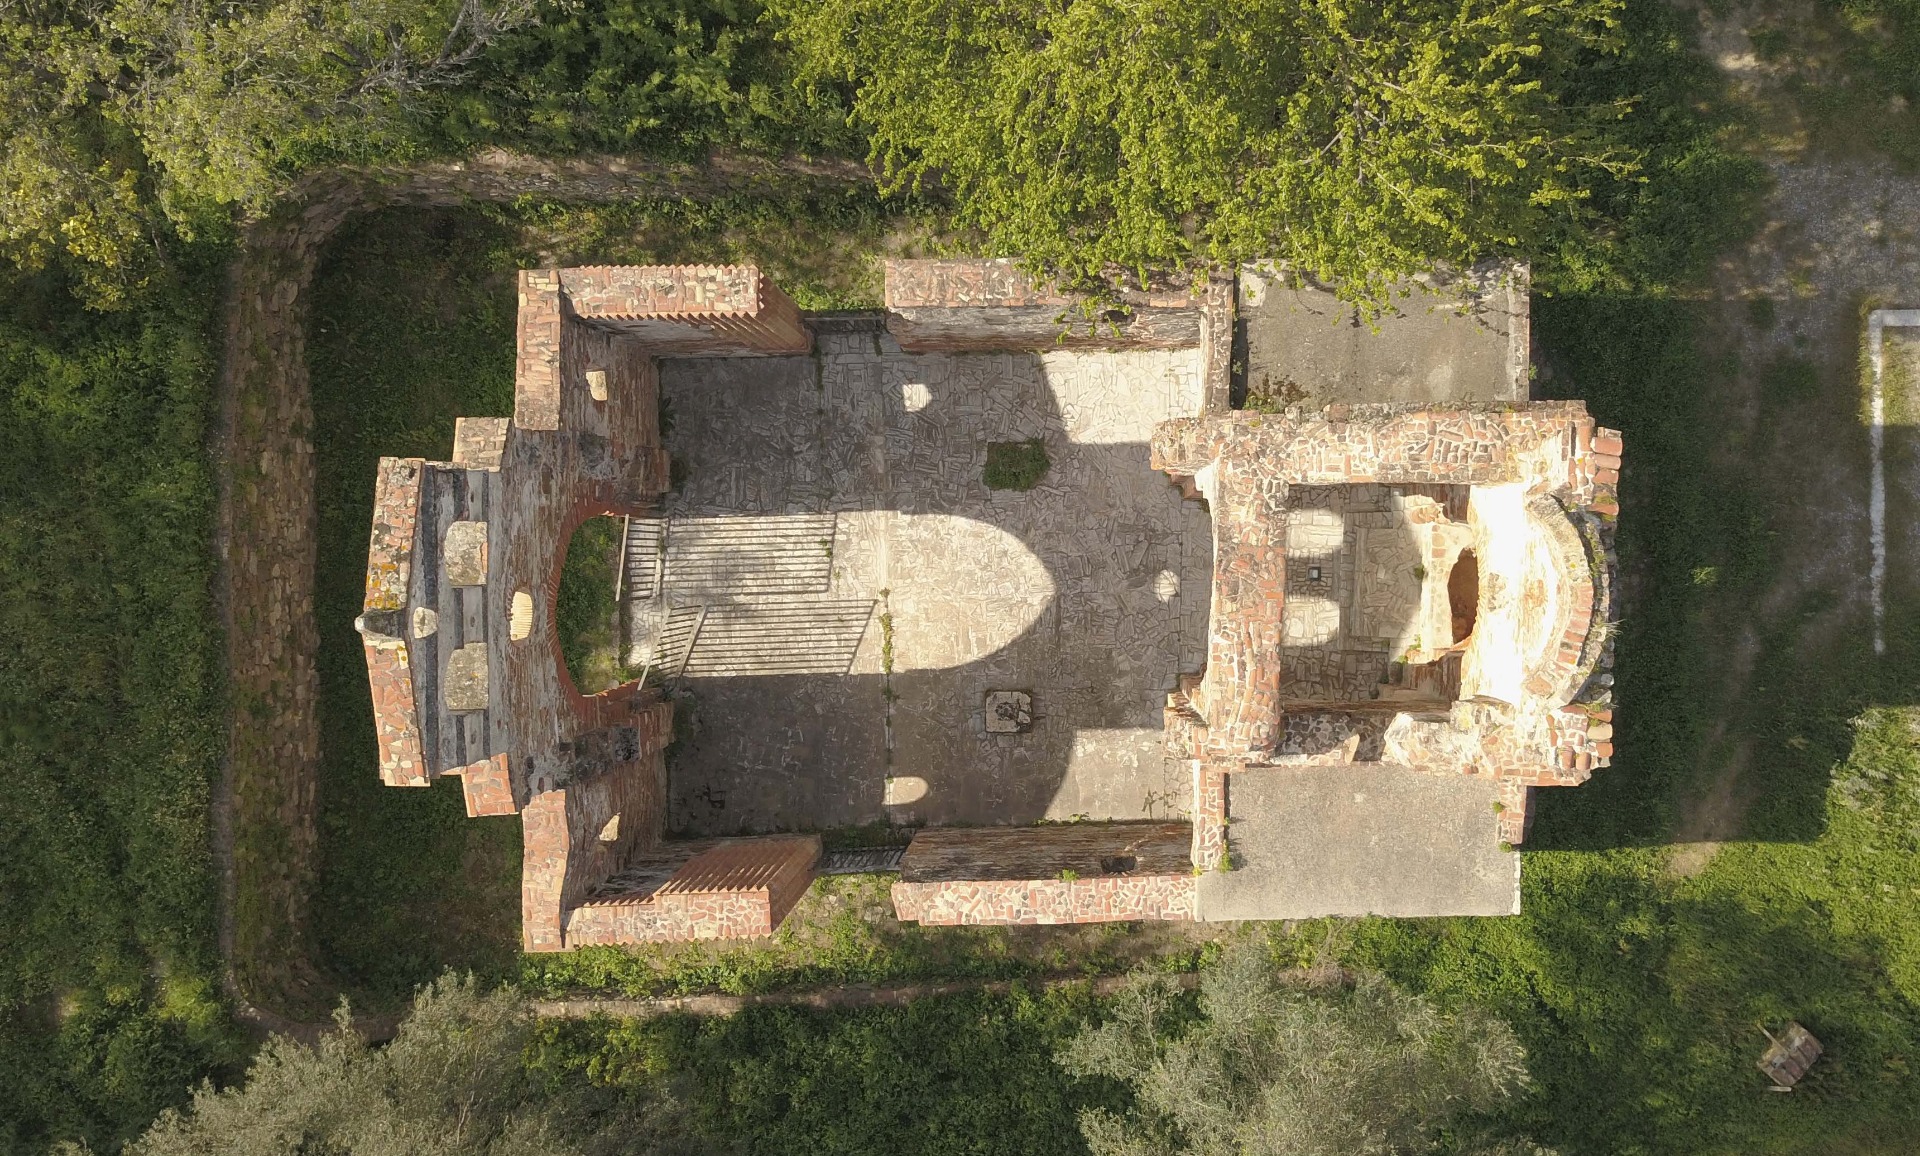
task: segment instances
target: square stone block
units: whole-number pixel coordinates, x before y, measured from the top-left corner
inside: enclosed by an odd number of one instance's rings
[[[1006,734],[1024,733],[1031,730],[1033,719],[1031,693],[1023,691],[999,690],[988,692],[986,698],[986,728],[989,733]]]

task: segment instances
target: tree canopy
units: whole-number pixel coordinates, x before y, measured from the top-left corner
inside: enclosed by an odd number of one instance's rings
[[[849,86],[855,120],[871,134],[871,159],[894,187],[936,181],[954,196],[963,223],[982,230],[991,244],[1077,284],[1096,284],[1118,271],[1133,278],[1276,257],[1365,299],[1381,299],[1391,281],[1435,267],[1525,251],[1546,232],[1580,215],[1590,182],[1632,175],[1640,157],[1608,131],[1630,103],[1562,100],[1576,65],[1620,50],[1617,0],[1041,0],[773,0],[814,82]]]
[[[256,1156],[260,1154],[325,1152],[347,1156],[580,1156],[676,1151],[685,1135],[676,1110],[652,1087],[627,1086],[617,1091],[585,1081],[549,1078],[537,1064],[536,1020],[511,990],[485,992],[470,978],[446,977],[421,992],[392,1042],[371,1048],[350,1031],[332,1032],[314,1048],[277,1036],[258,1054],[243,1085],[221,1091],[203,1085],[185,1113],[170,1111],[126,1151],[132,1156]]]
[[[1130,1085],[1135,1104],[1125,1117],[1099,1108],[1082,1113],[1082,1128],[1093,1156],[1378,1156],[1434,1151],[1440,1129],[1454,1126],[1451,1152],[1539,1152],[1530,1146],[1475,1145],[1460,1126],[1519,1091],[1527,1082],[1523,1051],[1504,1022],[1472,1008],[1451,1014],[1365,973],[1352,982],[1316,985],[1287,980],[1255,946],[1243,945],[1202,975],[1197,1020],[1165,977],[1146,978],[1117,997],[1102,1023],[1081,1033],[1063,1053],[1062,1062],[1074,1075],[1111,1077]]]
[[[26,0],[0,7],[0,250],[27,269],[70,258],[95,303],[113,304],[137,278],[149,237],[166,228],[187,232],[223,220],[232,207],[261,210],[295,171],[319,158],[357,159],[405,151],[401,114],[419,93],[451,82],[495,37],[530,20],[535,0],[258,0],[252,3],[210,4],[198,0]]]

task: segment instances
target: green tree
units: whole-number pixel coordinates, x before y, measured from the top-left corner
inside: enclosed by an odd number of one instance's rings
[[[191,234],[237,207],[257,212],[302,168],[320,159],[386,156],[407,150],[406,113],[422,92],[449,84],[499,35],[532,19],[534,0],[267,0],[217,5],[200,0],[25,0],[0,7],[0,251],[28,269],[62,256],[72,259],[94,304],[115,305],[138,278],[149,240],[171,229]]]
[[[656,1087],[627,1086],[617,1091],[586,1080],[550,1079],[536,1062],[537,1022],[519,997],[509,990],[484,993],[472,978],[446,977],[422,991],[391,1044],[370,1048],[349,1030],[329,1034],[314,1048],[277,1036],[257,1056],[244,1085],[220,1091],[203,1085],[186,1113],[170,1111],[127,1150],[132,1156],[256,1156],[267,1153],[326,1153],[345,1156],[589,1156],[593,1154],[679,1151],[685,1137],[677,1111]]]
[[[1111,1077],[1131,1086],[1136,1104],[1125,1117],[1099,1108],[1081,1113],[1081,1126],[1094,1156],[1377,1156],[1434,1151],[1439,1130],[1452,1127],[1453,1152],[1539,1152],[1530,1146],[1474,1145],[1461,1131],[1471,1114],[1492,1108],[1526,1086],[1523,1051],[1504,1022],[1471,1008],[1451,1015],[1369,973],[1335,984],[1309,984],[1284,977],[1254,946],[1241,946],[1202,976],[1197,1016],[1165,977],[1144,977],[1117,997],[1102,1024],[1086,1029],[1063,1051],[1062,1062],[1074,1075]]]
[[[1365,300],[1380,301],[1392,280],[1436,266],[1519,252],[1580,216],[1590,183],[1631,175],[1639,157],[1609,132],[1631,102],[1572,104],[1559,96],[1580,65],[1619,51],[1618,0],[960,0],[773,0],[812,80],[851,87],[855,120],[871,133],[871,160],[894,187],[935,181],[955,197],[963,225],[980,228],[991,245],[1077,284],[1094,285],[1119,273],[1132,280],[1276,256]]]

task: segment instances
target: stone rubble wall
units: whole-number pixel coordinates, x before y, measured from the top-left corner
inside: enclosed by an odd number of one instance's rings
[[[887,328],[904,351],[913,352],[1033,351],[1055,348],[1202,348],[1206,353],[1209,410],[1225,410],[1229,378],[1234,300],[1230,279],[1210,282],[1198,292],[1187,289],[1120,293],[1112,306],[1089,314],[1082,299],[1033,282],[1013,260],[1003,259],[891,260],[884,264]]]
[[[1192,827],[1189,823],[1127,822],[1051,824],[1030,827],[929,829],[917,832],[903,857],[901,880],[891,889],[897,917],[930,925],[1039,924],[1194,918],[1191,859]]]
[[[1088,877],[1105,874],[1153,875],[1186,872],[1191,831],[1187,822],[1126,821],[1057,823],[1012,827],[962,827],[921,829],[911,840],[901,862],[902,880],[911,883],[1043,879],[1068,874]],[[1108,870],[1109,861],[1124,860],[1128,863],[1117,872]]]

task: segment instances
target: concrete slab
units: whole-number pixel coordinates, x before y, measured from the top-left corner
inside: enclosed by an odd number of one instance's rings
[[[883,334],[822,334],[819,357],[664,361],[661,384],[673,419],[666,441],[686,479],[665,510],[670,519],[737,519],[758,542],[801,541],[811,564],[831,558],[827,585],[779,592],[735,568],[721,581],[676,582],[670,533],[663,598],[726,607],[758,651],[715,655],[702,628],[670,763],[671,827],[695,835],[826,827],[889,818],[940,823],[1029,823],[1043,818],[1164,819],[1182,816],[1190,790],[1163,750],[1164,695],[1203,663],[1213,544],[1206,510],[1150,467],[1147,440],[1158,421],[1198,412],[1202,393],[1198,350],[905,355]],[[988,444],[1041,438],[1051,463],[1036,487],[1024,492],[987,489],[983,475]],[[1014,734],[987,730],[988,694],[997,690],[1031,695],[1031,725]],[[829,535],[783,532],[784,521],[816,523],[832,517]],[[811,646],[823,670],[789,674]],[[863,630],[845,616],[860,601],[872,606]]]
[[[1519,855],[1500,850],[1494,806],[1497,790],[1491,779],[1417,773],[1400,767],[1354,765],[1308,768],[1265,768],[1233,773],[1228,782],[1229,844],[1234,870],[1200,877],[1198,902],[1200,918],[1209,921],[1375,915],[1395,916],[1508,915],[1519,911]]]
[[[1243,336],[1247,388],[1310,410],[1337,403],[1477,403],[1525,400],[1528,396],[1529,322],[1527,281],[1503,284],[1495,277],[1469,279],[1444,290],[1414,282],[1392,313],[1369,322],[1329,290],[1314,285],[1290,285],[1276,274],[1243,268],[1240,277],[1239,323]]]

